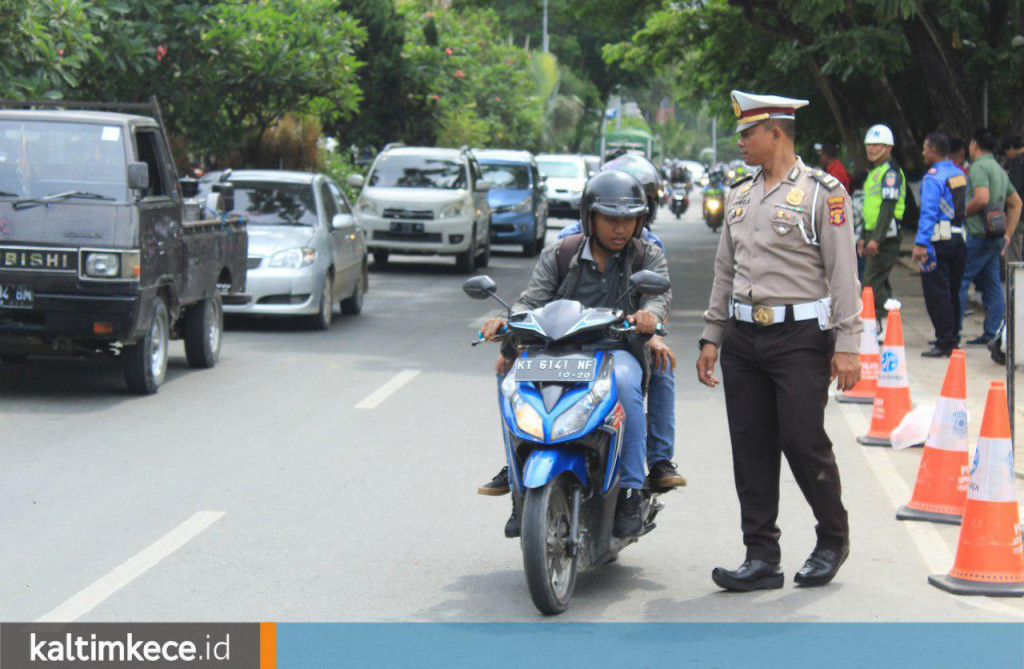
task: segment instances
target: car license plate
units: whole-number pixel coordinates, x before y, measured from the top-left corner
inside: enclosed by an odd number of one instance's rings
[[[392,222],[390,225],[390,231],[394,233],[407,234],[420,234],[424,233],[424,223],[402,222]]]
[[[25,286],[5,284],[0,284],[0,308],[8,308],[31,309],[33,302],[33,290],[30,286]]]
[[[591,356],[572,355],[559,357],[539,355],[532,357],[521,357],[517,360],[515,368],[515,380],[522,382],[547,382],[574,383],[593,382],[596,374],[596,360]]]

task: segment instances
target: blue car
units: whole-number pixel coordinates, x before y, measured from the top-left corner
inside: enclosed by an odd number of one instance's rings
[[[475,150],[474,154],[482,171],[482,178],[491,184],[488,199],[492,211],[490,240],[492,244],[522,244],[525,256],[537,256],[544,246],[548,212],[548,205],[545,184],[532,154],[526,151],[498,150]]]

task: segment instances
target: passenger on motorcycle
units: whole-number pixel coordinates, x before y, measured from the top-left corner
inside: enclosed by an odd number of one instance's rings
[[[626,299],[617,304],[617,300],[628,291],[629,277],[639,269],[651,270],[668,278],[667,262],[663,251],[654,243],[640,239],[648,206],[642,184],[625,172],[608,171],[599,173],[587,182],[581,200],[582,238],[568,237],[545,249],[526,289],[513,307],[513,311],[535,309],[558,299],[573,299],[588,307],[622,308],[641,334],[653,334],[668,318],[671,292],[656,296],[640,296],[630,292]],[[615,378],[621,404],[626,414],[620,470],[620,492],[614,520],[614,534],[621,537],[638,535],[642,529],[640,489],[644,486],[644,464],[647,434],[643,388],[644,367],[636,356],[626,351],[614,351],[613,356]],[[493,342],[506,323],[504,318],[492,318],[481,327],[484,338]],[[559,254],[565,244],[579,244],[564,273],[560,271]],[[495,371],[501,378],[510,370],[513,361],[504,350],[495,364]],[[514,504],[513,513],[506,527],[506,536],[519,536],[519,521]]]

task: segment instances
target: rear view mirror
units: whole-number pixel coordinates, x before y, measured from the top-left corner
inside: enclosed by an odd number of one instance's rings
[[[470,278],[463,285],[463,290],[470,298],[478,300],[485,300],[495,295],[496,289],[496,283],[488,276],[483,275]]]
[[[663,294],[669,290],[671,286],[669,279],[661,275],[649,270],[642,270],[630,276],[630,283],[640,294],[647,295],[659,295]]]
[[[127,170],[128,184],[129,188],[136,190],[145,190],[149,188],[149,169],[147,163],[143,162],[130,162],[127,166]]]
[[[361,189],[363,186],[365,181],[363,176],[360,174],[352,174],[347,178],[347,182],[349,186],[355,189]]]
[[[478,192],[486,192],[490,190],[492,186],[491,182],[484,180],[480,180],[476,182],[476,186],[475,190]]]
[[[351,213],[339,213],[334,216],[331,225],[333,230],[338,230],[352,226],[356,223]]]

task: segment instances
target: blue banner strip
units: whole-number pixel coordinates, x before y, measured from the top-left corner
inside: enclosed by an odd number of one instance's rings
[[[906,667],[997,667],[1004,669],[1024,667],[1024,625],[995,623],[570,623],[405,623],[277,624],[277,669],[309,669],[347,667],[459,667],[514,668],[550,666],[603,667],[675,666],[810,669]]]

